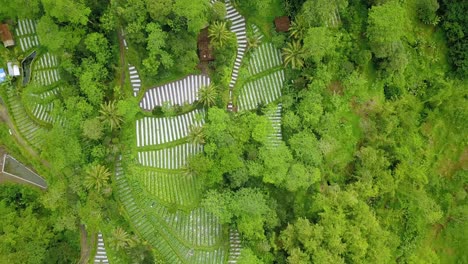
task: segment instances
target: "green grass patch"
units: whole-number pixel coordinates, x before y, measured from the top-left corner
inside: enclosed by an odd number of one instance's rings
[[[238,10],[248,21],[257,25],[262,33],[264,34],[267,39],[271,39],[272,33],[275,29],[274,28],[274,21],[275,17],[284,16],[285,14],[285,10],[283,6],[283,1],[279,0],[272,0],[270,5],[260,11],[253,8],[241,5],[235,6]]]

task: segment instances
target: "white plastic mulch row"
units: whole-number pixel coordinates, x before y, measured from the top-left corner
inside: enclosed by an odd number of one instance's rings
[[[141,80],[137,70],[136,67],[133,66],[129,64],[128,67],[130,79],[130,82],[133,90],[134,96],[137,96],[141,88]]]
[[[206,86],[210,84],[210,78],[205,75],[189,75],[183,79],[150,89],[146,92],[140,104],[140,108],[147,110],[152,110],[156,106],[161,106],[165,102],[171,102],[171,104],[177,104],[181,105],[185,103],[191,104],[198,99],[198,92],[201,87]]]
[[[38,82],[40,84],[44,86],[50,85],[60,80],[60,77],[58,69],[46,69],[44,70],[38,70],[34,71],[34,80]]]
[[[245,84],[244,85],[238,99],[238,104],[239,110],[251,110],[256,108],[261,103],[267,104],[272,102],[278,99],[281,95],[281,89],[283,85],[284,79],[284,70],[280,70],[252,81]]]
[[[273,133],[267,137],[270,144],[274,146],[278,146],[282,140],[281,121],[282,104],[278,104],[278,105],[275,110],[268,113],[266,115],[269,119],[273,127]]]
[[[230,229],[229,240],[230,238],[230,247],[228,259],[228,264],[233,264],[237,263],[241,253],[241,249],[242,249],[240,237],[238,231],[234,229]]]
[[[35,70],[39,70],[47,68],[54,68],[58,66],[58,61],[56,56],[49,53],[47,53],[45,54],[39,58],[38,58],[34,64],[34,68]]]
[[[42,104],[36,104],[34,107],[33,111],[32,111],[34,116],[40,120],[44,121],[45,122],[52,123],[53,121],[53,119],[50,113],[52,111],[53,107],[53,103],[52,102],[44,105]]]
[[[141,147],[162,144],[184,138],[188,136],[190,127],[191,125],[198,126],[202,126],[205,121],[201,117],[203,113],[199,109],[186,114],[168,118],[145,117],[136,121],[137,147]]]
[[[96,264],[105,263],[109,263],[109,262],[106,251],[102,234],[100,232],[98,235],[98,241],[96,254],[94,259],[94,263]]]
[[[46,99],[53,96],[57,96],[61,89],[62,88],[56,87],[56,88],[42,92],[33,94],[36,96],[38,96],[42,99]]]
[[[237,81],[240,67],[241,67],[241,63],[245,53],[247,47],[247,43],[246,26],[245,18],[240,15],[235,8],[231,5],[229,0],[226,0],[226,10],[227,12],[226,19],[231,21],[232,23],[230,30],[236,35],[237,41],[237,52],[231,77],[230,83],[229,84],[230,92],[229,94],[230,98],[228,106],[228,109],[232,109],[232,99],[233,93],[232,91]]]
[[[24,52],[34,47],[39,45],[39,41],[37,36],[27,36],[23,37],[20,37],[19,40],[20,46],[23,52]]]
[[[262,72],[268,69],[279,66],[282,64],[281,58],[281,54],[278,49],[275,48],[272,43],[266,43],[261,45],[253,51],[249,64],[248,70],[251,76]]]
[[[215,238],[209,238],[215,234],[221,234],[220,225],[211,223],[212,219],[204,216],[200,218],[195,215],[189,214],[179,211],[172,213],[165,207],[161,205],[156,201],[147,197],[139,196],[132,191],[133,188],[122,173],[121,167],[117,164],[116,175],[116,183],[119,190],[119,198],[123,203],[134,226],[138,231],[163,257],[166,263],[221,263],[225,262],[226,252],[222,246],[216,249],[203,250],[188,246],[181,243],[184,234],[181,230],[188,230],[192,228],[198,228],[193,226],[193,221],[202,225],[210,224],[211,229],[207,227],[201,229],[205,234],[199,236],[192,237],[192,239],[200,239],[200,243],[216,245],[209,241],[221,242]],[[197,232],[196,229],[191,232]],[[176,191],[181,193],[181,190]],[[178,225],[180,223],[180,229]]]
[[[159,206],[156,210],[157,215],[163,218],[167,224],[173,228],[177,232],[178,236],[194,245],[201,246],[211,246],[220,242],[221,237],[221,225],[215,216],[207,212],[202,208],[193,209],[189,214],[179,210],[175,213],[171,213],[167,207]]]
[[[219,222],[215,216],[210,213],[206,212],[203,208],[198,208],[192,211],[191,211],[189,215],[184,218],[176,216],[174,220],[173,218],[172,224],[179,233],[188,241],[196,245],[201,246],[212,246],[220,242],[221,238],[221,226]],[[178,215],[182,215],[179,210]]]
[[[147,166],[168,169],[179,169],[186,165],[189,156],[194,155],[202,151],[202,145],[195,145],[190,143],[186,143],[169,148],[165,148],[160,150],[146,151],[142,151],[138,152],[138,160],[143,166]]]
[[[34,47],[39,45],[39,41],[37,36],[36,33],[36,26],[37,22],[30,19],[21,19],[20,21],[19,19],[16,29],[16,35],[18,39],[21,48],[23,52],[24,52]]]
[[[54,119],[50,114],[54,107],[53,102],[50,101],[51,98],[55,98],[57,96],[61,89],[60,87],[56,87],[56,88],[35,94],[32,95],[40,98],[40,100],[46,100],[50,102],[46,103],[36,103],[33,108],[32,113],[36,118],[45,122],[51,123],[55,120]]]
[[[24,108],[16,94],[14,90],[8,89],[7,91],[8,99],[10,103],[11,107],[11,113],[15,121],[17,127],[19,131],[27,141],[28,140],[33,146],[38,147],[42,144],[43,140],[42,136],[46,131],[45,129],[35,123],[29,116],[26,112]]]
[[[28,35],[35,34],[36,32],[36,26],[37,22],[30,19],[20,19],[22,20],[18,20],[18,22],[16,30],[16,34],[19,38],[20,37],[24,35]]]
[[[258,27],[254,24],[251,25],[253,26],[251,26],[254,32],[255,37],[256,37],[261,40],[261,38],[262,40],[264,36],[263,35],[260,31]]]
[[[143,185],[143,187],[151,194],[155,196],[160,200],[167,203],[185,206],[193,205],[194,201],[196,201],[199,194],[198,192],[200,187],[197,181],[196,177],[188,176],[181,173],[177,173],[159,172],[147,170],[143,173],[131,176]]]

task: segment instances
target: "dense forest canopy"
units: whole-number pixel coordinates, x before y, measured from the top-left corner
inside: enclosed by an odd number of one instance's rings
[[[131,160],[128,171],[142,173],[131,162],[135,159],[135,122],[146,117],[174,117],[198,109],[205,114],[204,127],[192,126],[185,141],[203,146],[203,151],[189,158],[182,172],[200,180],[202,195],[194,203],[216,217],[222,225],[239,231],[243,247],[237,263],[467,263],[468,209],[467,205],[468,159],[467,137],[468,125],[468,1],[459,0],[230,0],[247,22],[247,50],[243,65],[255,60],[255,52],[264,42],[279,50],[284,64],[265,70],[265,75],[281,69],[285,74],[280,98],[269,104],[260,102],[254,110],[226,111],[231,93],[240,98],[239,88],[257,78],[241,67],[237,86],[229,87],[238,44],[224,3],[205,0],[13,0],[0,0],[0,20],[16,27],[16,20],[28,18],[37,21],[35,28],[40,45],[35,49],[39,55],[53,54],[59,58],[60,81],[49,86],[33,82],[23,87],[18,80],[10,79],[0,85],[0,134],[0,146],[31,166],[48,180],[49,189],[44,192],[12,185],[0,185],[0,263],[88,263],[93,250],[84,251],[83,237],[94,238],[99,231],[108,237],[108,256],[115,263],[166,263],[162,252],[141,236],[121,203],[115,176],[124,157]],[[10,135],[19,120],[3,117],[4,107],[13,113],[11,90],[25,108],[35,104],[33,93],[53,87],[60,89],[50,114],[54,122],[45,124],[40,148]],[[173,104],[167,102],[149,111],[140,109],[143,90],[197,73],[203,69],[213,82],[202,88],[193,104]],[[198,33],[207,26],[215,60],[200,68],[197,46]],[[22,61],[31,51],[0,47],[0,68],[8,61]],[[282,140],[273,146],[269,137],[273,132],[270,116],[280,103]],[[131,62],[140,72],[142,91],[134,97],[126,68]],[[275,32],[273,18],[286,15],[292,21],[288,32]],[[172,204],[169,210],[185,210]]]

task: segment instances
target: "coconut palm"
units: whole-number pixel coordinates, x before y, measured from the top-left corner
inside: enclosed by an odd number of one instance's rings
[[[218,95],[216,87],[211,83],[207,86],[201,87],[199,91],[198,92],[198,98],[200,103],[204,105],[202,106],[208,107],[213,106],[215,103]]]
[[[294,42],[289,42],[285,48],[283,48],[283,52],[282,52],[284,60],[285,65],[291,65],[293,69],[302,67],[304,63],[303,57],[304,55],[304,50],[299,41],[292,41]]]
[[[219,21],[215,21],[209,28],[209,36],[212,44],[219,47],[223,47],[231,38],[231,33],[228,29],[226,23],[227,22]]]
[[[87,171],[84,180],[84,185],[88,190],[93,188],[97,190],[98,192],[103,188],[107,186],[109,178],[110,178],[110,174],[109,170],[105,167],[101,165],[92,165]]]
[[[189,129],[188,140],[191,143],[195,145],[202,144],[206,143],[205,142],[205,136],[203,130],[203,128],[204,127],[191,125]]]
[[[301,40],[303,39],[306,33],[308,28],[306,20],[301,16],[298,16],[291,24],[290,28],[289,29],[290,36],[294,38],[294,39]]]
[[[254,34],[253,36],[249,36],[248,39],[248,47],[247,45],[248,50],[257,48],[260,45],[261,41],[259,37],[260,36],[258,36]]]
[[[101,108],[99,111],[100,115],[101,113],[100,120],[104,121],[108,123],[111,130],[111,131],[115,128],[121,127],[120,126],[123,121],[122,116],[117,113],[117,108],[115,102],[116,101],[110,101],[105,103],[101,104]]]
[[[135,243],[134,242],[127,232],[123,229],[120,227],[118,227],[113,230],[112,235],[110,241],[110,245],[116,250],[120,250],[128,247],[133,245]]]

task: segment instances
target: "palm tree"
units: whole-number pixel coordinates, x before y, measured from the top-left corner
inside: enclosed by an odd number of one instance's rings
[[[198,96],[199,102],[205,106],[205,107],[209,107],[214,105],[216,101],[217,95],[218,95],[216,87],[211,83],[207,86],[201,87],[199,91],[198,92]]]
[[[99,111],[100,115],[101,113],[100,120],[107,122],[109,124],[111,131],[115,128],[121,127],[120,126],[123,121],[122,116],[117,113],[117,108],[115,102],[116,101],[109,101],[109,102],[102,104],[101,103],[101,108]]]
[[[293,69],[302,67],[304,63],[303,58],[304,54],[304,50],[299,42],[300,41],[295,41],[287,43],[287,47],[283,48],[283,55],[285,64],[287,65],[291,64],[291,65]]]
[[[84,185],[88,190],[94,188],[99,192],[101,189],[107,186],[109,178],[110,178],[110,174],[109,170],[105,167],[101,165],[92,165],[87,171],[84,180]]]
[[[205,137],[202,126],[197,126],[191,125],[189,130],[188,141],[194,145],[203,144],[205,143]]]
[[[308,28],[307,23],[303,17],[302,16],[298,16],[291,24],[290,28],[289,29],[290,36],[297,40],[302,40],[304,37],[306,33]]]
[[[110,245],[116,250],[120,250],[128,247],[133,245],[135,243],[134,242],[126,231],[120,227],[118,227],[113,230],[111,239],[110,240]]]
[[[212,44],[219,47],[223,47],[231,38],[231,33],[228,29],[226,23],[227,22],[219,21],[215,21],[209,28],[209,36]]]
[[[261,41],[260,40],[259,36],[258,36],[254,34],[253,36],[248,37],[248,47],[247,45],[248,50],[256,48],[259,46]]]

